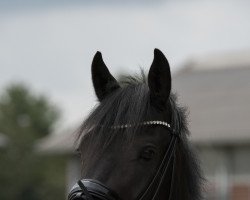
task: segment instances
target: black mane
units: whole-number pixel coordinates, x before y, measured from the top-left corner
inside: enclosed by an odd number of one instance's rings
[[[144,121],[151,120],[159,120],[157,119],[153,119],[150,115],[150,101],[149,90],[146,77],[143,72],[141,76],[134,76],[122,77],[123,81],[120,83],[121,87],[101,101],[80,127],[77,138],[80,142],[79,148],[82,148],[85,155],[85,159],[87,159],[95,157],[96,147],[100,152],[100,148],[104,149],[114,139],[117,134],[120,134],[124,136],[124,142],[131,142],[136,134],[140,132],[143,126],[135,126],[132,128],[115,130],[110,128],[111,126],[127,124],[137,124]],[[176,131],[181,133],[181,145],[178,144],[179,154],[183,160],[181,161],[185,168],[184,174],[180,174],[181,177],[178,176],[177,181],[180,185],[184,175],[190,183],[185,183],[187,187],[185,192],[187,197],[186,200],[197,200],[201,198],[200,191],[200,183],[202,179],[200,173],[199,164],[188,141],[189,132],[187,126],[187,114],[186,109],[177,104],[177,96],[171,92],[169,100],[172,115],[171,122],[169,122]],[[173,199],[178,199],[178,190],[179,186],[176,186],[177,190]],[[83,158],[83,167],[84,165],[84,160]]]

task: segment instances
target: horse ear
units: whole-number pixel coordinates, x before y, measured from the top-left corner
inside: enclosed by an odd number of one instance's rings
[[[164,55],[159,49],[155,49],[154,52],[154,59],[151,66],[148,77],[148,83],[150,91],[150,100],[153,105],[157,107],[162,109],[163,108],[167,105],[167,101],[169,97],[171,89],[171,76],[170,67],[168,61]]]
[[[120,87],[118,83],[114,77],[112,76],[104,62],[102,58],[102,54],[99,52],[97,52],[93,58],[92,67],[91,72],[92,70],[92,79],[95,92],[99,100],[100,101],[101,101],[108,95]]]

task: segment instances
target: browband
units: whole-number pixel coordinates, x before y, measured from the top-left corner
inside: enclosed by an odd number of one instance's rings
[[[146,121],[136,124],[131,124],[117,125],[111,126],[111,128],[116,129],[130,128],[135,126],[150,125],[158,125],[156,124],[160,125],[167,126],[165,127],[171,128],[170,124],[166,122],[162,121],[158,121],[154,120],[155,121]]]

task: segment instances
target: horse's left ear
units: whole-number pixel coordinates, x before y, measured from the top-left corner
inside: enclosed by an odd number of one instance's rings
[[[92,79],[95,91],[96,94],[99,100],[100,101],[101,101],[107,96],[120,87],[118,83],[114,77],[112,76],[104,62],[102,58],[102,54],[99,52],[97,52],[94,57],[93,59],[91,71],[92,71]]]
[[[148,78],[148,83],[150,91],[150,100],[152,104],[156,107],[162,109],[163,107],[164,109],[167,104],[168,99],[171,91],[171,76],[170,67],[168,61],[164,55],[159,49],[155,49],[154,52],[154,59],[150,68]]]

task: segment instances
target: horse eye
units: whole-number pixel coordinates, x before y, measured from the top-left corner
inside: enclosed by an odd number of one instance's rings
[[[142,159],[146,161],[150,161],[154,156],[156,152],[155,153],[155,149],[151,147],[148,147],[146,148],[142,151],[140,155],[140,159]]]

